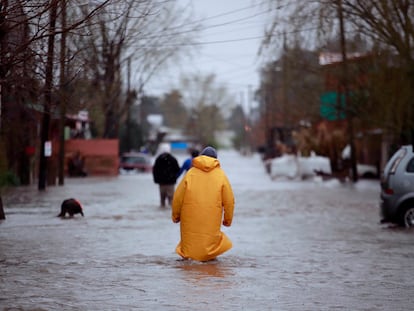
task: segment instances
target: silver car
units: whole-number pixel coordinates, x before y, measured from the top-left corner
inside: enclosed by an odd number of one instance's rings
[[[380,205],[381,213],[381,222],[389,222],[401,225],[407,227],[414,227],[414,154],[412,145],[405,145],[400,148],[391,158],[387,163],[382,173],[381,180],[381,201]]]

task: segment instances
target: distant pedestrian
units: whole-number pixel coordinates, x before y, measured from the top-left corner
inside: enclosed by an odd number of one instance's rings
[[[166,200],[171,206],[174,193],[175,185],[177,179],[177,175],[180,169],[177,159],[170,153],[170,148],[163,148],[161,152],[157,157],[153,166],[153,179],[155,183],[159,185],[160,203],[161,207],[166,207]]]
[[[180,222],[180,231],[181,239],[176,248],[176,252],[185,259],[191,259],[199,261],[207,261],[212,260],[232,247],[232,243],[228,237],[221,231],[221,223],[225,226],[230,226],[233,218],[234,204],[234,195],[229,180],[222,169],[218,160],[216,150],[212,147],[206,147],[199,156],[194,158],[192,163],[192,167],[185,175],[179,184],[174,194],[172,209],[172,221],[176,223]]]
[[[88,175],[84,169],[84,157],[82,157],[80,151],[76,151],[73,156],[69,159],[68,166],[68,170],[69,176],[74,177],[80,177],[78,176],[84,177]]]
[[[195,149],[194,148],[191,152],[191,157],[187,158],[183,163],[178,174],[177,178],[179,178],[183,172],[185,172],[189,170],[192,166],[192,162],[193,158],[197,157],[199,155],[199,151]]]

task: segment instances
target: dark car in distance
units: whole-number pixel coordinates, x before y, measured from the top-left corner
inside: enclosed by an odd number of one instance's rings
[[[130,153],[125,153],[121,155],[119,168],[121,172],[124,171],[148,172],[152,172],[152,161],[150,156],[144,153],[134,152],[128,152]]]

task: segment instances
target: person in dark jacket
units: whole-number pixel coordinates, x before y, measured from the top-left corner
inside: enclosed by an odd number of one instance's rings
[[[159,185],[160,201],[161,207],[165,207],[166,203],[167,199],[170,206],[172,204],[173,196],[175,190],[175,186],[178,174],[180,167],[176,158],[168,151],[162,151],[162,153],[158,155],[153,166],[153,179],[155,183]]]

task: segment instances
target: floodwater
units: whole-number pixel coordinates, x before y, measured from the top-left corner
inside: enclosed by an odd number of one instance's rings
[[[414,251],[412,230],[394,229],[379,224],[378,206],[379,188],[377,181],[361,181],[357,185],[341,184],[336,181],[306,180],[270,180],[258,156],[243,157],[234,152],[219,152],[219,159],[232,184],[236,199],[236,206],[232,228],[222,228],[234,243],[233,248],[213,262],[201,263],[181,260],[174,251],[179,239],[179,225],[171,222],[169,209],[159,208],[158,189],[153,183],[151,174],[127,174],[114,178],[96,178],[66,179],[64,187],[50,187],[44,192],[38,192],[36,187],[21,187],[3,195],[7,220],[0,223],[0,310],[411,310],[414,302]],[[72,219],[61,219],[57,217],[62,199],[74,197],[80,200],[84,207],[85,217],[77,215]]]

